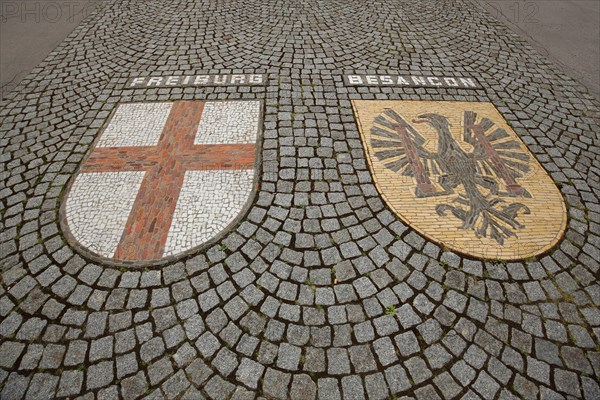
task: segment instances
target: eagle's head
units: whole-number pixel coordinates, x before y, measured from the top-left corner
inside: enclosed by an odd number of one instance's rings
[[[445,130],[449,129],[450,123],[449,125],[448,119],[444,116],[438,114],[430,113],[426,113],[418,116],[418,119],[413,119],[412,123],[428,123],[434,128],[438,130]]]

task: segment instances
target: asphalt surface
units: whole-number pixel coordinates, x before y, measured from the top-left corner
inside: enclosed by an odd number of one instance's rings
[[[501,20],[517,34],[527,39],[532,46],[562,68],[566,74],[582,83],[596,98],[600,98],[600,1],[594,0],[476,0],[494,16]]]
[[[10,91],[14,90],[22,79],[44,60],[44,58],[64,40],[82,20],[91,14],[101,2],[101,0],[53,1],[42,1],[28,0],[18,1],[0,0],[0,98],[4,98]]]

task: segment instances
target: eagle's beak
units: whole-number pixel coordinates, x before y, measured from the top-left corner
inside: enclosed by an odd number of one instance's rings
[[[427,123],[429,123],[429,120],[420,118],[416,119],[412,119],[412,122],[416,124]]]

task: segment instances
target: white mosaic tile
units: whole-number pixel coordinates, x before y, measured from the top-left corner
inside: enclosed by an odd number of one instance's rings
[[[119,105],[108,125],[100,137],[97,147],[152,146],[157,145],[171,109],[173,103],[128,103]]]
[[[67,223],[72,234],[79,243],[94,252],[106,257],[113,257],[120,240],[144,176],[145,172],[141,171],[132,171],[130,172],[117,172],[83,173],[78,175],[73,184],[66,203],[66,211]]]
[[[207,102],[205,105],[195,139],[194,144],[226,144],[255,143],[257,138],[259,117],[260,113],[260,101],[224,101],[222,102]]]
[[[167,240],[163,256],[174,255],[199,245],[214,237],[233,221],[245,204],[252,190],[254,175],[254,170],[212,170],[186,171],[183,185],[177,203]]]

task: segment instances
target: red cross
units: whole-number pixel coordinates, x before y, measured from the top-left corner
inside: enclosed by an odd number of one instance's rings
[[[253,169],[255,157],[255,144],[194,145],[194,141],[204,106],[204,102],[192,101],[174,102],[162,132],[157,146],[114,147],[110,148],[95,148],[82,168],[83,172],[146,171],[121,238],[114,255],[114,259],[134,261],[155,260],[162,257],[168,234],[186,170]]]

